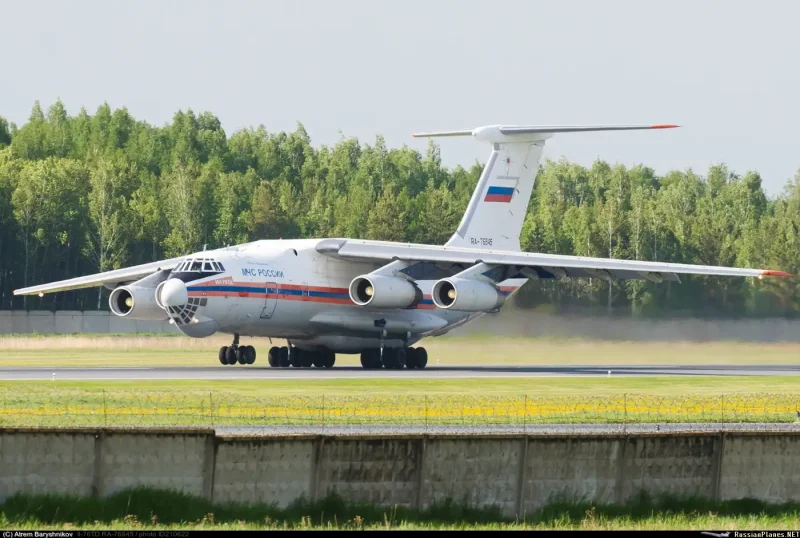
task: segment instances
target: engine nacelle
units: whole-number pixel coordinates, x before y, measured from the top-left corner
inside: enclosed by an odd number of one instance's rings
[[[414,284],[407,280],[400,278],[376,275],[362,275],[352,280],[349,289],[349,294],[353,302],[358,305],[376,308],[406,308],[418,303],[422,300],[422,293]]]
[[[505,297],[492,285],[486,282],[477,280],[453,278],[438,280],[434,285],[432,291],[432,300],[438,308],[470,312],[486,312],[498,308],[504,303]]]
[[[109,305],[112,312],[116,315],[122,317],[129,317],[133,319],[146,320],[163,320],[167,319],[167,315],[165,311],[159,307],[156,301],[154,288],[131,285],[117,287],[111,293],[109,299]]]

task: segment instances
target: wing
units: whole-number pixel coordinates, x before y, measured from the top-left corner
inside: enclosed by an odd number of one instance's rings
[[[35,286],[14,290],[14,295],[32,295],[102,286],[111,287],[126,282],[131,282],[150,275],[159,270],[172,269],[186,258],[181,257],[111,271]]]
[[[680,281],[678,274],[745,277],[763,277],[767,276],[790,277],[794,275],[780,271],[745,268],[739,268],[598,258],[504,251],[482,250],[467,248],[360,240],[332,240],[321,241],[316,248],[320,253],[345,259],[383,261],[395,260],[473,265],[481,262],[491,265],[518,267],[523,277],[535,278],[591,277],[609,280],[644,279],[659,282],[666,280]]]

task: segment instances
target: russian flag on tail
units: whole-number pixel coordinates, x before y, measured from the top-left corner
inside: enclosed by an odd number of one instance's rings
[[[513,195],[514,189],[513,187],[494,186],[490,186],[485,196],[484,201],[487,202],[491,202],[510,203]]]

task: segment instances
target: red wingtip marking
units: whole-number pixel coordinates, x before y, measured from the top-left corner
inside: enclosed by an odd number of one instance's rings
[[[765,270],[761,272],[762,276],[786,277],[792,277],[795,276],[791,274],[786,272],[771,270]]]
[[[658,124],[650,126],[653,129],[662,129],[677,128],[680,126],[673,124]]]

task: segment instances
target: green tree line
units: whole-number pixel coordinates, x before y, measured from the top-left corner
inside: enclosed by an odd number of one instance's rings
[[[315,237],[346,237],[442,244],[455,230],[481,173],[483,163],[449,169],[442,166],[439,149],[432,141],[424,154],[407,147],[389,149],[380,135],[369,145],[344,136],[333,146],[314,147],[301,123],[294,132],[269,133],[264,127],[242,129],[228,136],[214,114],[180,111],[162,128],[134,119],[125,108],[113,110],[105,103],[92,116],[84,109],[71,117],[59,100],[45,112],[37,101],[26,124],[19,127],[0,118],[0,309],[105,309],[108,289],[89,289],[30,298],[12,297],[13,289],[259,239]],[[562,160],[542,162],[522,234],[523,250],[573,255],[779,269],[795,273],[799,268],[800,172],[777,197],[767,197],[757,171],[739,175],[718,164],[702,175],[686,169],[659,176],[645,166],[626,167],[598,161],[588,168]],[[795,280],[684,277],[682,284],[657,284],[645,281],[605,282],[593,278],[529,283],[518,296],[520,306],[597,307],[639,315],[666,315],[793,316],[800,308]]]

